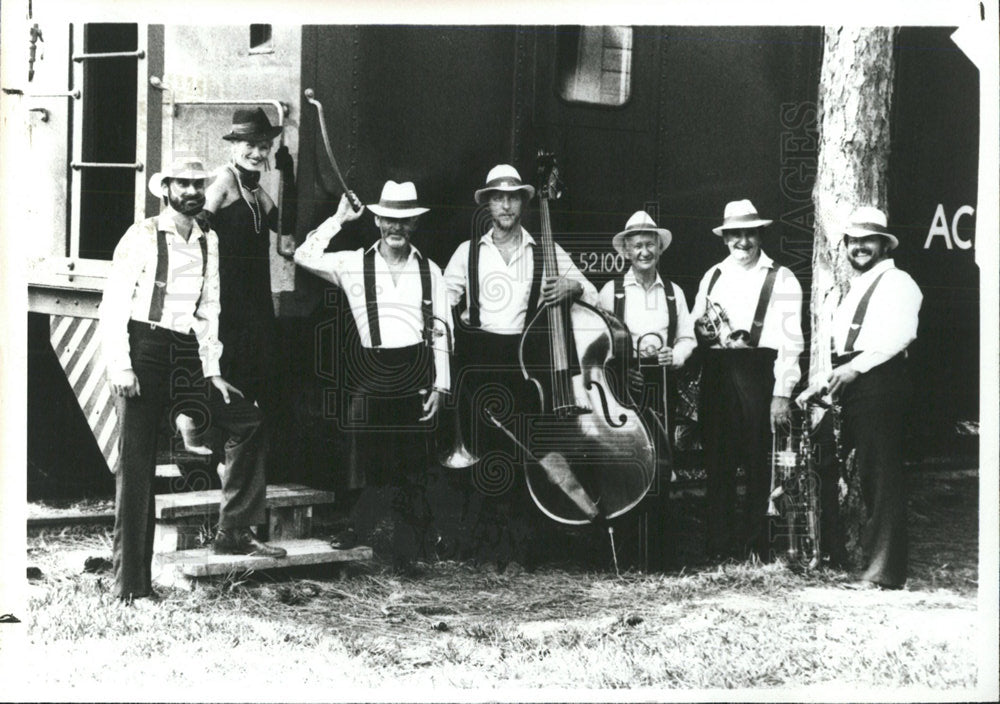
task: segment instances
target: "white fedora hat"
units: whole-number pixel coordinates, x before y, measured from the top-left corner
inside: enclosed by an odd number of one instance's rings
[[[170,178],[205,179],[207,185],[214,180],[214,176],[205,170],[203,163],[198,157],[180,157],[174,159],[164,170],[153,174],[150,179],[148,185],[149,191],[158,198],[162,198],[164,194],[163,185],[164,180]]]
[[[624,230],[613,236],[612,245],[617,252],[624,254],[623,247],[625,238],[631,235],[642,233],[656,234],[659,239],[658,253],[662,253],[670,244],[672,240],[672,235],[670,231],[663,228],[659,228],[649,214],[644,211],[637,211],[628,219]]]
[[[382,217],[403,219],[416,216],[428,212],[428,208],[420,206],[417,199],[417,192],[413,182],[397,183],[389,179],[384,185],[381,194],[379,203],[366,206],[375,214]]]
[[[897,237],[887,231],[887,219],[885,213],[877,208],[869,206],[862,206],[853,211],[848,221],[843,227],[843,234],[852,237],[863,237],[871,235],[878,235],[886,238],[889,242],[889,250],[895,249],[899,243]]]
[[[500,164],[491,169],[486,178],[486,185],[475,192],[475,203],[481,204],[488,193],[492,191],[510,192],[523,191],[527,194],[527,200],[533,198],[535,191],[534,187],[528,184],[524,184],[517,170],[512,166],[505,164]]]
[[[736,229],[746,229],[764,227],[772,224],[773,220],[761,218],[750,200],[744,199],[737,201],[733,201],[726,204],[724,212],[724,221],[722,225],[713,228],[713,232],[720,237],[725,230]]]

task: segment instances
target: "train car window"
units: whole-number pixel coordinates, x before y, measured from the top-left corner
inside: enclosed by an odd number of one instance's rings
[[[250,53],[271,53],[274,49],[273,44],[272,25],[268,24],[250,24]]]
[[[92,58],[81,61],[83,93],[79,153],[84,164],[73,173],[80,183],[78,235],[78,251],[69,254],[85,259],[110,260],[117,241],[135,219],[136,148],[137,128],[137,60],[134,56],[102,57],[102,53],[133,52],[138,49],[138,24],[84,24],[83,51]]]
[[[580,27],[565,26],[559,28],[557,35],[557,88],[561,97],[570,102],[609,106],[622,106],[629,100],[631,89],[631,73],[633,32],[631,27],[615,26]]]

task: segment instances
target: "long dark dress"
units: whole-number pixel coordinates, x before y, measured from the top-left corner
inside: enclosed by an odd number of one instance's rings
[[[220,299],[219,337],[224,346],[220,365],[222,376],[242,391],[248,400],[257,402],[267,416],[273,413],[275,404],[275,363],[277,331],[271,292],[270,269],[270,233],[266,216],[256,217],[248,202],[241,198],[222,208],[212,218],[212,226],[218,236],[219,251]]]

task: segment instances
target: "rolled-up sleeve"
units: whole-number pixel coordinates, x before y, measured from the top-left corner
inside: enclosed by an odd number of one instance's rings
[[[555,244],[557,265],[561,276],[564,276],[580,283],[583,289],[579,300],[596,307],[599,305],[599,296],[596,288],[577,267],[567,253],[560,245]]]
[[[434,346],[435,375],[433,385],[435,389],[448,393],[451,389],[449,349],[453,349],[453,342],[449,311],[448,292],[444,277],[437,265],[432,263],[431,268],[434,281],[433,296],[433,310],[435,318],[435,329],[444,322],[444,334]]]
[[[220,291],[218,239],[214,231],[209,230],[205,235],[207,258],[201,297],[194,315],[196,322],[194,329],[199,345],[199,355],[202,363],[203,373],[206,378],[220,375],[220,362],[223,346],[219,338]]]
[[[774,316],[773,343],[777,353],[774,365],[775,382],[773,396],[791,397],[794,389],[801,377],[800,358],[804,349],[804,340],[801,317],[802,299],[802,289],[795,275],[785,267],[780,267],[776,277],[772,298],[772,308],[768,315]]]
[[[142,235],[139,225],[132,225],[118,243],[114,251],[109,277],[106,282],[98,314],[102,354],[105,365],[110,374],[132,369],[128,331],[128,322],[131,316],[132,300],[138,281],[144,267],[144,252],[141,241]]]
[[[696,346],[696,340],[694,336],[694,319],[688,307],[683,289],[671,282],[675,296],[677,315],[677,330],[674,341],[673,352],[676,362],[680,367],[688,360]]]

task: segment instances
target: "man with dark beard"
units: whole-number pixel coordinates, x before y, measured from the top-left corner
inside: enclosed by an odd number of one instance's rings
[[[904,417],[910,402],[910,386],[906,371],[906,349],[916,338],[922,293],[910,275],[896,268],[889,252],[899,246],[897,237],[888,232],[885,214],[873,206],[856,209],[842,232],[847,258],[855,274],[848,291],[833,314],[831,349],[832,374],[814,383],[796,399],[799,405],[826,393],[838,399],[842,410],[844,454],[854,448],[867,519],[862,535],[862,547],[868,563],[857,587],[897,589],[905,584],[907,568],[906,501],[903,462]]]
[[[283,557],[286,551],[259,542],[249,527],[265,522],[265,478],[261,452],[260,412],[218,374],[221,346],[218,340],[219,290],[217,238],[212,230],[204,231],[194,218],[203,208],[209,176],[198,159],[181,158],[150,179],[150,191],[165,201],[161,215],[140,221],[129,228],[116,247],[99,314],[102,350],[119,420],[119,464],[116,470],[116,517],[113,536],[114,594],[124,601],[152,596],[151,573],[154,522],[153,497],[157,435],[163,410],[168,409],[172,421],[180,411],[203,417],[228,433],[218,536],[214,546],[216,552]]]

